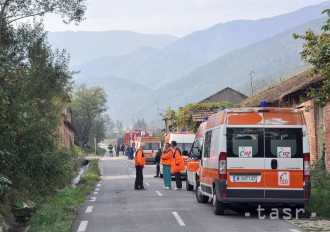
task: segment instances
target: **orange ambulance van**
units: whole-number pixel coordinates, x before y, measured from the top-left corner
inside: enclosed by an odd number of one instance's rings
[[[296,109],[264,107],[260,108],[249,108],[227,109],[211,116],[206,124],[199,180],[197,182],[196,198],[199,203],[205,203],[212,198],[214,214],[222,215],[227,206],[244,203],[256,205],[290,205],[294,207],[302,207],[309,202],[311,186],[310,181],[310,159],[307,130],[303,112]]]
[[[154,162],[156,154],[159,148],[161,148],[161,142],[160,138],[156,137],[138,137],[137,140],[135,148],[136,152],[142,143],[145,143],[145,148],[144,153],[146,157],[147,162]]]
[[[187,191],[192,191],[196,186],[196,181],[198,177],[198,171],[200,167],[200,163],[202,152],[204,137],[205,132],[206,122],[203,122],[199,127],[196,134],[194,143],[193,143],[188,160],[187,159],[186,173],[187,177],[186,182],[186,187]]]

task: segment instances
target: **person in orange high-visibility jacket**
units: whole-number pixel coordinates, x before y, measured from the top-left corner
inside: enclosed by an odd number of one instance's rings
[[[173,156],[173,153],[171,149],[171,145],[168,143],[166,143],[165,146],[165,150],[161,157],[163,168],[163,172],[164,186],[165,184],[164,189],[171,189],[171,168]]]
[[[143,185],[143,170],[144,166],[146,163],[146,158],[143,151],[144,151],[145,145],[143,142],[140,146],[140,147],[136,152],[135,160],[136,174],[135,184],[134,189],[137,190],[143,190],[145,189]]]
[[[181,190],[182,186],[181,173],[181,171],[185,170],[185,166],[183,158],[180,150],[177,146],[177,142],[176,141],[172,141],[171,144],[173,152],[173,158],[171,168],[171,172],[174,173],[175,176],[176,186],[175,190]]]

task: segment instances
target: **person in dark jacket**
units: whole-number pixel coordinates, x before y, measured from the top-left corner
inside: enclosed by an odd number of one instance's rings
[[[155,160],[154,162],[156,165],[156,176],[153,177],[158,178],[160,173],[160,158],[162,154],[162,152],[161,148],[159,148],[155,156]]]

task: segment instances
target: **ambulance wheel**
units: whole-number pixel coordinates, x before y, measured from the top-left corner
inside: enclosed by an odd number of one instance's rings
[[[207,203],[209,199],[210,198],[202,194],[201,189],[200,183],[198,182],[197,181],[196,190],[196,198],[198,203]]]
[[[186,178],[186,190],[189,191],[193,191],[194,187],[193,185],[189,184],[188,178]]]
[[[221,201],[217,200],[216,194],[214,190],[213,198],[212,201],[214,214],[219,215],[224,215],[225,206],[224,205]]]

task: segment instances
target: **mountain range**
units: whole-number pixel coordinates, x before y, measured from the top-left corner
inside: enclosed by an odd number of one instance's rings
[[[302,41],[293,40],[292,33],[301,33],[309,29],[318,31],[324,21],[321,17],[321,12],[326,8],[330,8],[330,2],[318,5],[307,7],[291,13],[265,19],[255,20],[241,20],[218,24],[202,31],[195,32],[182,38],[166,35],[143,35],[135,33],[119,31],[109,32],[71,32],[49,33],[50,40],[54,47],[65,48],[71,53],[73,68],[82,71],[74,78],[77,83],[85,82],[90,85],[98,85],[104,87],[109,97],[109,112],[114,119],[122,119],[127,125],[135,118],[144,118],[158,126],[161,122],[160,118],[157,113],[158,108],[163,109],[169,107],[177,108],[191,102],[197,102],[210,95],[228,86],[247,94],[251,92],[249,75],[253,70],[253,85],[255,92],[259,88],[272,84],[299,70],[307,69],[307,65],[301,61],[299,53],[301,49]]]

